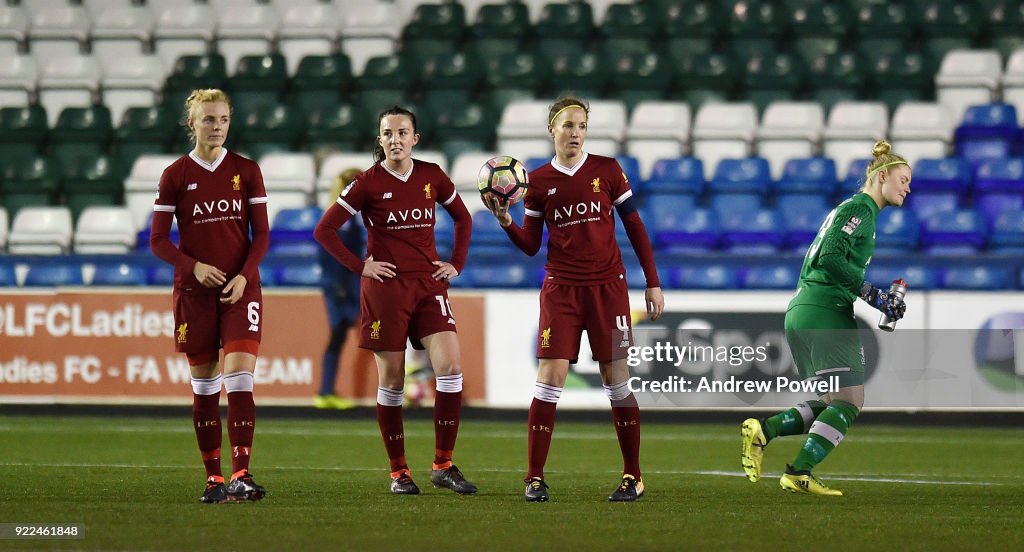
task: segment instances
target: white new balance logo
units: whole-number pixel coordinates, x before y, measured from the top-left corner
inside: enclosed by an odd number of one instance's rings
[[[187,191],[192,191],[197,189],[198,185],[198,183],[193,182],[195,183],[190,183],[187,187]]]
[[[392,198],[392,192],[385,192],[383,195],[383,199],[388,199]]]
[[[556,192],[557,188],[551,188],[550,190],[549,188],[547,195],[554,195]]]

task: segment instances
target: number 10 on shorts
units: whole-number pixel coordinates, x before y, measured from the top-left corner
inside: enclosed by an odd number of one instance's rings
[[[441,312],[441,316],[449,316],[449,323],[453,324],[455,323],[453,310],[452,310],[449,299],[447,297],[440,295],[436,295],[435,299],[439,303]]]
[[[248,321],[250,322],[249,331],[255,332],[259,331],[260,314],[259,312],[260,306],[259,302],[252,301],[247,306],[247,311]]]

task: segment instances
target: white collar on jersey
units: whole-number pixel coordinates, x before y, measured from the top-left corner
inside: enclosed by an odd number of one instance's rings
[[[554,169],[569,176],[574,176],[577,171],[581,168],[588,158],[588,154],[585,150],[579,161],[571,168],[567,168],[557,163],[557,157],[553,157],[550,163]]]
[[[227,149],[222,147],[221,152],[217,159],[213,163],[209,163],[196,155],[194,150],[189,152],[189,157],[199,165],[210,172],[215,172],[226,156],[227,154]]]
[[[385,170],[396,178],[403,182],[407,182],[409,178],[410,178],[414,168],[414,160],[410,159],[411,164],[409,169],[406,173],[402,174],[392,170],[388,167],[385,161],[380,161],[380,164]]]

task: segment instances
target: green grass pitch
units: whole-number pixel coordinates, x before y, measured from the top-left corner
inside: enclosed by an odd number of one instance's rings
[[[960,429],[858,425],[839,449],[815,473],[847,494],[836,499],[793,495],[780,491],[776,477],[803,441],[793,437],[774,441],[767,451],[765,479],[753,485],[739,474],[739,413],[735,425],[644,424],[642,457],[647,494],[638,504],[612,504],[605,501],[620,475],[621,461],[611,424],[558,423],[547,468],[552,502],[527,505],[522,498],[526,451],[525,420],[512,423],[463,421],[455,461],[480,488],[479,495],[464,497],[429,485],[433,438],[429,420],[406,423],[407,453],[423,496],[390,496],[386,460],[375,423],[367,420],[258,420],[251,470],[269,493],[260,503],[200,505],[204,474],[188,419],[0,416],[0,523],[83,523],[87,534],[82,540],[0,540],[0,549],[207,550],[588,550],[835,550],[900,549],[905,550],[1024,549],[1024,522],[1021,511],[1024,480],[1019,463],[1024,434],[1020,429]]]

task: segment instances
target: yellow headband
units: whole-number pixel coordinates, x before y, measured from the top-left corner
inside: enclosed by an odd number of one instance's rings
[[[572,108],[585,109],[582,105],[572,104],[562,108],[555,113],[551,118],[549,122],[549,126],[553,126],[554,122],[561,113],[566,110]]]
[[[867,181],[870,182],[874,175],[883,169],[888,167],[902,164],[907,165],[908,163],[903,160],[899,160],[887,163],[873,169],[869,174],[868,172]]]

